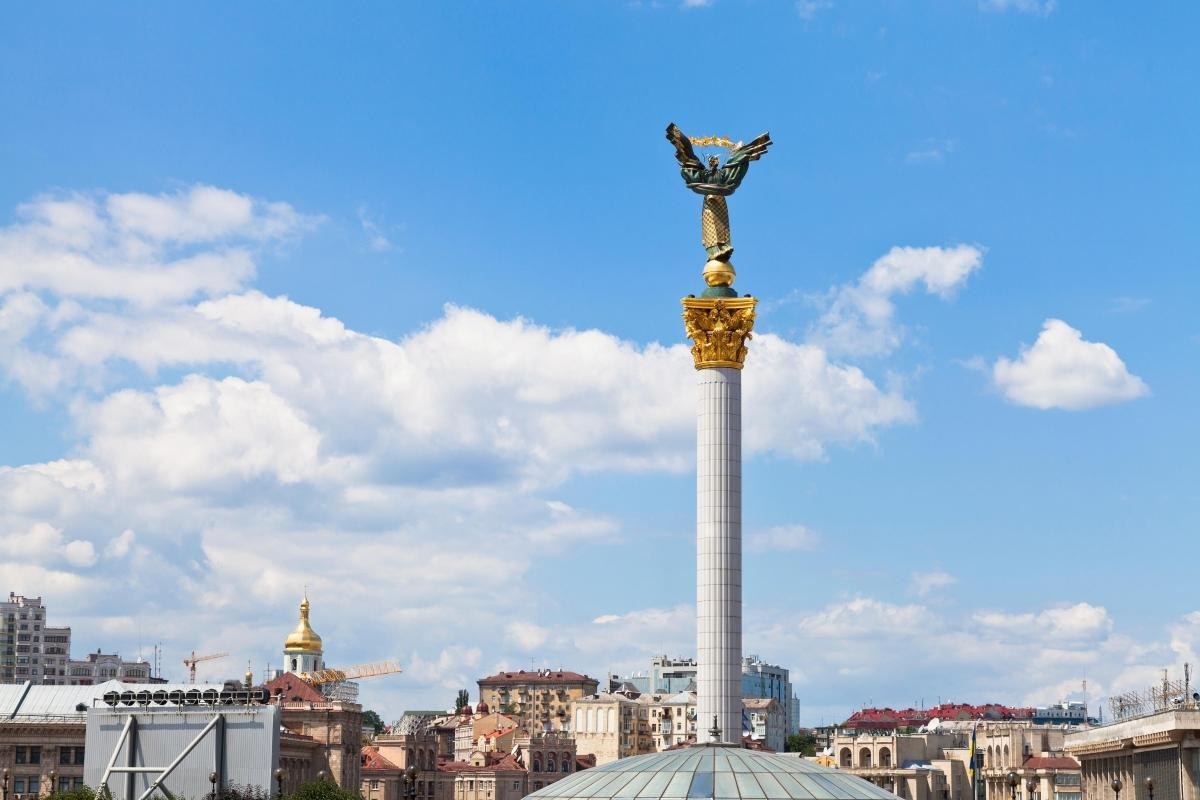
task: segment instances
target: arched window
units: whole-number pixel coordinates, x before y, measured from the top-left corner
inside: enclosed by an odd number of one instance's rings
[[[547,772],[553,773],[557,771],[557,764],[553,753],[548,754],[546,761]]]
[[[1011,759],[1009,746],[1006,744],[1003,750],[1003,766],[1007,767],[1011,765]]]
[[[567,773],[571,772],[571,762],[568,754],[564,754],[562,758],[562,772]]]
[[[870,768],[872,764],[871,750],[865,747],[860,749],[859,754],[859,761],[858,768]]]
[[[878,758],[880,767],[891,767],[891,756],[890,749],[886,747],[880,749]]]
[[[298,659],[294,658],[292,660],[292,669],[293,673],[297,672],[299,668],[298,665]]]
[[[589,708],[587,711],[587,729],[589,732],[593,732],[597,730],[595,720],[595,709]]]
[[[541,763],[540,759],[535,757],[532,761],[532,771],[536,773],[541,773]]]
[[[842,768],[848,768],[852,767],[852,751],[848,748],[843,748],[840,752],[839,763]]]
[[[610,708],[607,712],[606,727],[606,732],[616,732],[617,728],[616,717],[616,711]]]
[[[992,748],[993,747],[989,746],[986,751],[984,766],[986,768],[994,767],[995,766]]]
[[[577,709],[576,716],[576,727],[577,731],[584,730],[585,712],[583,708]]]

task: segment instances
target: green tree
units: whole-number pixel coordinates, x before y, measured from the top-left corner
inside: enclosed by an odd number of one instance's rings
[[[470,703],[468,690],[464,689],[460,689],[457,694],[455,705],[455,710],[457,714],[465,707],[469,707]]]
[[[358,793],[347,790],[339,786],[330,779],[312,781],[301,785],[296,791],[289,795],[285,795],[283,800],[360,800]]]
[[[795,752],[805,756],[816,756],[816,737],[810,733],[801,733],[788,736],[785,743],[785,752]]]
[[[381,734],[385,726],[383,721],[375,711],[367,709],[363,711],[362,717],[363,725],[371,727],[376,735]]]

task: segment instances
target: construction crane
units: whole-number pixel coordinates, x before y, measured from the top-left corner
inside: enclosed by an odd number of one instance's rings
[[[194,649],[190,658],[183,659],[182,663],[189,668],[189,683],[196,684],[196,664],[203,662],[228,657],[230,654],[225,652],[205,655],[197,656]]]
[[[330,668],[309,672],[302,672],[297,676],[312,687],[343,681],[360,679],[398,673],[403,670],[398,663],[390,660],[338,668]]]

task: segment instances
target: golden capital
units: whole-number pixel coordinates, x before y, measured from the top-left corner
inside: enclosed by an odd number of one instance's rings
[[[751,339],[757,300],[752,297],[700,297],[689,297],[682,300],[686,335],[693,341],[692,353],[694,357],[696,369],[723,367],[742,369],[747,352],[747,342]]]

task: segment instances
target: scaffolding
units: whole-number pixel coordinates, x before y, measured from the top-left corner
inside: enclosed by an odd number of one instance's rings
[[[1110,697],[1108,702],[1113,721],[1132,718],[1172,710],[1200,707],[1200,697],[1193,693],[1190,683],[1190,665],[1184,664],[1185,675],[1183,680],[1171,680],[1165,668],[1160,683],[1142,690],[1127,692]]]

